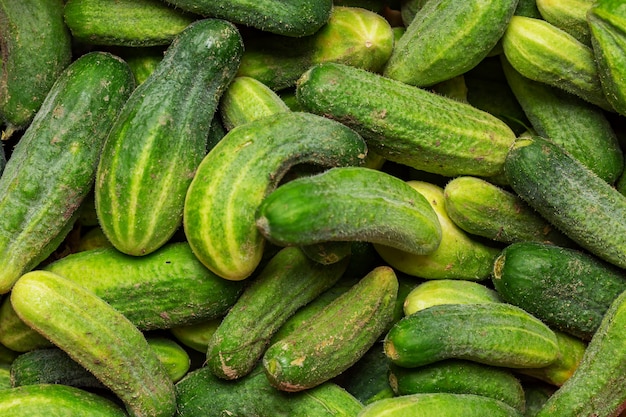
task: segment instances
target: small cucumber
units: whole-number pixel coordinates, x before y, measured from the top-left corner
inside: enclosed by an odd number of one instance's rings
[[[223,317],[218,317],[201,322],[188,325],[174,326],[169,330],[172,334],[179,342],[195,351],[206,354],[209,342],[213,334],[221,322]]]
[[[265,197],[274,189],[292,165],[308,162],[327,167],[360,165],[367,151],[364,140],[354,131],[338,122],[319,116],[302,112],[282,112],[238,126],[229,131],[212,149],[201,162],[187,192],[184,208],[184,231],[190,246],[200,261],[218,275],[231,280],[241,280],[250,276],[260,262],[266,241],[255,225],[255,212]]]
[[[21,319],[56,345],[92,373],[122,401],[131,416],[171,417],[175,413],[176,403],[174,384],[141,332],[119,312],[93,293],[80,285],[49,271],[33,271],[21,276],[11,292],[11,303]]]
[[[421,254],[409,253],[404,250],[385,245],[375,244],[375,248],[383,260],[396,269],[409,275],[427,279],[452,279],[483,280],[488,279],[492,271],[493,262],[500,252],[499,248],[488,246],[468,235],[451,221],[446,211],[444,193],[444,189],[437,185],[423,181],[409,180],[407,184],[424,196],[432,207],[438,218],[438,222],[441,226],[441,240],[439,246],[433,251]]]
[[[399,249],[414,254],[430,253],[438,247],[441,240],[441,228],[435,212],[425,198],[402,180],[384,172],[363,167],[337,167],[313,176],[298,178],[280,186],[263,200],[256,213],[256,224],[262,234],[270,241],[279,245],[309,245],[330,241],[367,241]]]
[[[501,173],[508,149],[515,139],[515,134],[504,122],[488,113],[477,109],[467,104],[357,68],[335,63],[323,63],[312,67],[303,74],[298,82],[296,93],[298,100],[308,111],[336,119],[351,127],[363,136],[371,150],[387,160],[428,172],[449,176],[465,175],[491,176]]]
[[[209,367],[218,377],[226,379],[237,379],[252,371],[254,367],[265,351],[273,335],[280,327],[296,310],[312,301],[319,295],[337,282],[347,267],[347,260],[326,266],[309,259],[301,250],[295,247],[281,249],[266,265],[246,288],[236,302],[224,317],[209,341],[205,366]]]
[[[546,366],[554,361],[558,354],[558,345],[555,333],[538,319],[520,308],[506,303],[490,303],[474,304],[446,304],[436,305],[417,312],[398,321],[386,335],[384,343],[385,352],[394,364],[411,368],[429,364],[444,359],[466,359],[489,365],[513,368],[526,368]]]
[[[590,29],[587,19],[587,13],[596,0],[536,0],[536,5],[542,18],[553,25],[567,32],[583,44],[590,45],[591,41]]]
[[[183,207],[186,191],[206,151],[208,131],[220,98],[235,74],[243,49],[241,37],[237,28],[229,22],[215,19],[203,19],[195,22],[182,31],[167,49],[163,59],[148,79],[136,88],[126,102],[108,135],[98,166],[95,188],[96,209],[101,227],[113,245],[122,252],[137,256],[145,255],[157,249],[170,239],[182,223]],[[204,71],[196,70],[199,65]]]
[[[0,293],[7,293],[20,275],[30,270],[54,251],[69,232],[79,212],[79,207],[93,186],[96,168],[107,133],[134,86],[133,76],[127,64],[116,56],[102,52],[91,52],[80,57],[67,67],[56,81],[34,119],[15,147],[0,179],[0,248]]]
[[[334,378],[358,361],[375,343],[387,328],[392,319],[398,290],[398,280],[393,270],[385,265],[375,268],[352,287],[299,327],[298,331],[281,339],[267,349],[263,356],[263,367],[271,385],[283,391],[294,392],[310,389]]]
[[[158,0],[69,0],[65,2],[64,15],[65,22],[71,33],[74,40],[87,44],[98,45],[110,45],[140,47],[162,45],[169,45],[178,34],[200,17],[174,8]]]
[[[600,258],[621,268],[626,268],[626,197],[552,141],[541,137],[533,137],[517,140],[509,151],[505,164],[505,173],[512,189],[542,216],[580,246]]]
[[[63,18],[64,0],[1,0],[0,5],[0,62],[0,121],[5,122],[5,129],[1,137],[8,140],[14,130],[23,130],[30,124],[56,80],[72,60],[71,37]]]

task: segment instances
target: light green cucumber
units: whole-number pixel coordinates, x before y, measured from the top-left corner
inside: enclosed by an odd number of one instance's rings
[[[312,67],[299,80],[296,93],[299,102],[309,111],[335,119],[351,127],[363,136],[371,150],[387,160],[428,172],[449,176],[465,175],[492,176],[501,173],[508,148],[515,139],[515,134],[505,123],[488,113],[461,102],[360,69],[336,63],[324,63]]]
[[[410,180],[406,183],[426,198],[436,214],[441,228],[441,241],[438,247],[433,251],[421,254],[409,253],[405,250],[378,243],[374,245],[378,253],[388,264],[396,269],[409,275],[427,279],[463,279],[480,281],[487,279],[491,275],[493,263],[500,252],[499,248],[485,245],[470,236],[452,222],[446,211],[444,197],[444,189],[437,185],[423,181]]]
[[[384,172],[362,167],[340,167],[330,169],[320,174],[293,180],[279,187],[265,198],[257,210],[256,223],[262,234],[271,242],[281,245],[309,245],[330,241],[365,241],[385,245],[414,254],[432,253],[438,246],[441,240],[441,229],[436,214],[426,199],[402,180]]]
[[[218,317],[201,322],[193,324],[177,326],[172,327],[170,331],[177,340],[184,345],[198,352],[200,352],[206,355],[208,345],[213,333],[214,333],[221,322],[223,316]]]
[[[591,38],[589,25],[587,19],[587,13],[596,1],[592,0],[535,0],[537,8],[543,19],[557,27],[569,33],[582,43],[589,45],[591,44]]]
[[[92,188],[99,157],[108,131],[134,86],[133,76],[127,64],[116,56],[102,52],[92,52],[81,56],[69,65],[56,81],[35,117],[15,147],[0,179],[0,255],[0,293],[7,293],[19,276],[33,268],[54,251],[69,232],[79,213],[79,207]]]
[[[168,48],[163,59],[147,80],[136,88],[125,104],[109,133],[98,166],[95,188],[95,203],[100,225],[110,241],[120,251],[130,255],[141,256],[152,252],[168,241],[182,224],[183,206],[186,191],[206,151],[209,128],[220,98],[235,74],[243,49],[241,37],[237,28],[229,22],[216,19],[205,19],[194,22],[181,32]],[[195,70],[200,65],[204,71]]]
[[[346,126],[327,118],[304,112],[283,112],[241,125],[229,131],[212,149],[200,164],[187,193],[184,208],[184,231],[190,246],[200,261],[218,275],[231,280],[242,280],[251,275],[260,262],[266,240],[256,226],[254,214],[266,195],[274,189],[291,166],[306,162],[327,167],[361,165],[367,151],[365,143],[361,136]]]
[[[119,312],[92,292],[62,276],[46,271],[32,271],[22,276],[11,291],[11,303],[21,319],[56,345],[92,373],[122,401],[131,416],[172,417],[176,408],[174,385],[161,363],[141,332]]]
[[[162,60],[166,46],[156,46],[154,47],[133,47],[121,48],[120,54],[125,61],[127,62],[133,73],[137,84],[138,85],[142,84],[154,71]]]

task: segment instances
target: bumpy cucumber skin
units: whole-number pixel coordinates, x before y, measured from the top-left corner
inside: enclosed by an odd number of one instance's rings
[[[541,215],[571,239],[585,249],[608,262],[622,268],[626,266],[626,197],[550,140],[539,137],[519,139],[511,148],[505,162],[505,173],[512,189]]]
[[[249,374],[239,380],[226,381],[215,376],[206,366],[190,373],[176,385],[177,399],[177,410],[176,417],[221,417],[225,415],[269,417],[274,417],[279,415],[292,416],[339,417],[354,417],[364,407],[357,399],[335,383],[327,382],[304,392],[289,393],[278,390],[271,386],[263,371],[262,366],[258,366]]]
[[[387,328],[393,317],[398,288],[398,281],[394,271],[390,267],[382,266],[375,268],[350,289],[337,298],[299,327],[297,331],[279,340],[265,351],[262,362],[266,374],[272,386],[284,391],[295,392],[312,388],[333,378],[350,367],[368,351]]]
[[[480,303],[478,304],[446,304],[436,305],[417,312],[398,321],[386,335],[384,343],[385,352],[394,364],[410,368],[428,364],[444,359],[466,359],[489,365],[517,368],[546,366],[555,360],[558,354],[558,347],[555,333],[539,320],[520,308],[507,303]]]
[[[31,121],[57,78],[70,62],[72,58],[70,34],[63,20],[64,0],[41,1],[37,0],[1,0],[0,5],[0,53],[0,117],[7,125],[2,137],[9,136],[12,131],[24,129]]]
[[[515,139],[515,134],[505,123],[493,116],[464,103],[360,69],[336,63],[323,63],[313,67],[303,74],[298,82],[296,93],[298,101],[309,111],[338,120],[360,133],[365,139],[371,150],[388,160],[428,172],[449,176],[465,175],[492,176],[501,173],[508,149]],[[374,90],[378,94],[369,94]]]
[[[455,0],[427,1],[417,12],[411,20],[404,35],[397,42],[383,72],[384,76],[412,85],[423,87],[430,86],[462,74],[475,66],[486,57],[502,36],[517,6],[518,0],[470,0],[459,2]]]
[[[329,241],[365,241],[386,245],[416,254],[430,253],[439,246],[441,239],[441,229],[437,216],[427,200],[404,181],[384,172],[364,167],[339,167],[330,169],[320,174],[293,180],[279,187],[265,198],[257,210],[256,223],[262,234],[271,242],[281,245],[308,245]]]
[[[626,273],[622,270],[604,262],[586,252],[546,244],[530,242],[518,242],[503,249],[496,260],[492,279],[495,289],[505,301],[518,306],[534,315],[552,327],[589,341],[599,325],[606,311],[615,298],[626,289]]]
[[[220,18],[231,22],[290,37],[300,37],[313,34],[323,26],[328,20],[332,10],[332,0],[321,0],[311,1],[305,0],[285,1],[233,0],[218,2],[211,0],[165,0],[170,4],[181,9],[204,16]]]
[[[93,52],[82,56],[70,64],[54,85],[40,109],[14,149],[0,180],[0,242],[0,293],[7,293],[21,274],[31,269],[53,252],[70,229],[78,213],[78,209],[93,185],[98,159],[108,131],[119,111],[134,87],[133,76],[127,64],[115,56],[100,52]]]
[[[255,212],[265,197],[273,190],[290,167],[299,163],[308,162],[327,167],[361,165],[368,148],[361,136],[349,128],[335,121],[308,113],[285,112],[269,116],[237,127],[229,131],[212,149],[201,163],[188,190],[184,206],[184,231],[190,246],[201,262],[218,275],[230,280],[241,280],[250,276],[261,260],[265,244],[265,239],[255,225]]]
[[[134,90],[109,133],[98,167],[95,189],[96,209],[101,227],[114,246],[119,250],[130,255],[141,256],[152,252],[169,240],[182,223],[183,207],[185,194],[199,164],[206,153],[206,142],[210,124],[218,105],[219,99],[234,76],[243,50],[243,43],[237,28],[229,22],[216,19],[203,19],[195,22],[179,35],[167,50],[163,59],[150,77]]]
[[[174,384],[141,332],[119,312],[93,293],[80,285],[49,271],[31,271],[20,278],[11,292],[11,303],[22,320],[50,340],[93,374],[106,386],[120,398],[130,416],[172,417],[176,408]]]
[[[101,45],[134,46],[132,47],[146,46],[167,45],[190,24],[199,18],[194,15],[183,12],[157,0],[110,1],[90,0],[68,0],[65,5],[64,12],[64,19],[74,39],[88,44]]]
[[[618,415],[623,409],[623,405],[626,400],[626,393],[624,379],[626,372],[626,359],[623,353],[626,346],[623,329],[626,324],[626,291],[613,302],[603,318],[599,328],[589,343],[581,361],[571,377],[550,397],[536,415],[537,417],[562,416],[611,416]]]
[[[86,417],[128,417],[127,413],[120,407],[110,400],[97,394],[77,388],[60,384],[37,384],[0,390],[0,414],[5,417],[41,416]]]
[[[536,5],[543,19],[574,36],[579,41],[587,45],[591,45],[591,38],[589,25],[587,21],[587,12],[593,6],[594,0],[537,0]]]
[[[209,341],[205,366],[209,367],[217,377],[228,379],[237,379],[251,372],[268,345],[273,335],[279,328],[296,310],[312,301],[319,295],[337,282],[347,267],[347,259],[327,266],[319,264],[309,258],[296,247],[287,247],[278,252],[259,273],[241,295],[225,316]]]

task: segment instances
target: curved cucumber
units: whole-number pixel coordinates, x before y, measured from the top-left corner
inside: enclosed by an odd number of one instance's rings
[[[438,247],[441,239],[440,224],[434,211],[426,199],[402,180],[381,171],[363,167],[340,167],[330,169],[320,174],[293,180],[279,187],[265,198],[257,210],[256,223],[262,234],[271,242],[281,245],[309,245],[329,241],[365,241],[385,245],[416,254],[430,253]]]
[[[361,136],[349,128],[335,121],[309,113],[283,112],[250,122],[230,130],[212,149],[200,165],[188,190],[184,206],[184,228],[187,239],[197,257],[210,269],[226,279],[241,280],[249,276],[259,264],[266,241],[255,225],[255,212],[267,194],[273,190],[290,167],[299,163],[309,162],[321,166],[361,165],[366,153],[366,145]]]

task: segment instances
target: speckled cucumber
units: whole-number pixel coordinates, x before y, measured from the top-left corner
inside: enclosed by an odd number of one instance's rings
[[[168,48],[163,59],[148,79],[136,88],[124,106],[109,134],[100,159],[95,186],[96,209],[101,227],[113,245],[122,252],[137,256],[151,253],[169,240],[181,225],[185,193],[205,153],[209,127],[222,94],[234,76],[243,50],[241,37],[236,27],[229,22],[216,19],[205,19],[194,22],[184,30]],[[201,65],[204,71],[195,70]]]
[[[271,242],[281,245],[309,245],[329,241],[366,241],[393,247],[415,254],[431,253],[439,246],[441,239],[441,229],[437,216],[427,200],[404,181],[384,172],[363,167],[336,167],[317,175],[293,180],[279,187],[263,200],[256,213],[256,224],[263,235]]]
[[[7,293],[19,276],[34,267],[54,251],[69,231],[78,214],[78,209],[86,196],[92,188],[99,157],[107,133],[134,86],[133,76],[127,64],[117,57],[104,52],[93,52],[82,56],[69,65],[57,80],[37,114],[13,151],[0,180],[0,256],[0,293]]]
[[[64,2],[60,0],[41,1],[37,0],[1,0],[0,5],[0,54],[0,120],[6,124],[2,137],[6,139],[16,130],[22,130],[28,126],[39,109],[56,79],[70,63],[72,56],[70,33],[65,25],[63,16]]]
[[[311,68],[299,79],[296,92],[298,101],[308,111],[338,120],[362,134],[370,148],[385,159],[428,172],[449,176],[465,175],[492,176],[501,174],[508,149],[515,139],[515,133],[498,118],[464,103],[357,68],[335,63],[322,63]]]
[[[593,0],[537,0],[536,5],[542,18],[548,22],[572,35],[583,44],[590,45],[591,41],[590,28],[587,19],[587,13],[596,1]]]
[[[50,340],[93,374],[123,402],[128,413],[134,417],[171,417],[177,408],[174,385],[162,364],[140,331],[119,312],[93,293],[80,285],[59,275],[46,271],[32,271],[22,276],[11,291],[11,303],[22,320]]]
[[[190,246],[201,262],[218,275],[230,280],[241,280],[250,276],[260,262],[265,245],[265,239],[257,228],[255,222],[256,210],[263,200],[278,184],[286,172],[295,164],[308,162],[324,167],[361,165],[368,149],[362,137],[348,127],[330,119],[304,112],[284,112],[253,121],[230,130],[212,149],[201,163],[188,190],[184,206],[184,231]]]

